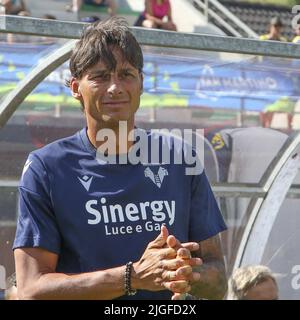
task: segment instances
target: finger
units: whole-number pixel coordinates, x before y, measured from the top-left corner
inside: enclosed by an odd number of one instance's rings
[[[167,229],[165,225],[162,225],[161,227],[161,231],[157,238],[150,242],[150,247],[155,247],[155,248],[159,247],[159,248],[164,246],[166,243],[167,239],[169,235],[168,229]]]
[[[174,281],[176,280],[180,280],[182,279],[177,279],[178,276],[177,275],[176,271],[167,271],[164,273],[164,277],[163,277],[166,282]]]
[[[181,244],[183,248],[185,248],[191,251],[191,252],[199,250],[200,247],[198,243],[196,242],[186,242],[188,243],[183,243]]]
[[[168,282],[170,281],[185,280],[189,281],[190,280],[194,280],[193,275],[193,271],[191,267],[192,266],[187,265],[187,266],[180,267],[180,268],[174,271],[168,270],[170,271],[165,271],[163,274],[163,279]]]
[[[203,264],[203,260],[202,259],[198,257],[194,258],[192,258],[190,253],[188,249],[182,248],[177,253],[177,258],[184,260],[186,262],[183,264],[193,266],[199,266]]]
[[[165,288],[175,293],[180,293],[180,294],[189,292],[191,289],[191,287],[188,281],[182,280],[177,280],[179,281],[164,282],[163,284]]]
[[[192,266],[190,267],[198,266],[202,265],[203,261],[199,258],[195,258],[187,259],[178,258],[178,256],[175,257],[175,259],[171,259],[174,254],[176,251],[170,252],[172,251],[165,253],[165,260],[164,259],[161,263],[161,267],[165,270],[176,270],[181,267],[187,265]],[[166,260],[168,257],[170,259]]]
[[[165,239],[167,239],[168,235],[169,237],[169,232],[165,224],[163,223],[161,226],[161,231],[163,234]]]
[[[178,293],[174,293],[172,297],[171,296],[171,300],[183,300],[184,299],[184,295]]]
[[[175,236],[171,235],[169,235],[167,239],[167,245],[170,247],[175,249],[176,250],[177,250],[182,247],[180,242]]]
[[[173,281],[176,280],[184,280],[189,282],[190,283],[194,283],[199,281],[201,277],[200,273],[198,272],[190,272],[190,270],[185,270],[181,273],[177,274],[176,279],[173,275]]]
[[[192,242],[182,243],[174,236],[173,235],[169,235],[167,239],[167,244],[168,246],[173,248],[177,250],[181,248],[185,248],[193,252],[199,250],[199,243],[195,242]]]
[[[193,272],[193,271],[192,267],[188,265],[189,266],[184,266],[179,268],[176,272],[177,275],[176,280],[186,280],[192,283],[196,282],[200,280],[201,276],[199,272]]]
[[[176,251],[174,249],[170,249],[164,253],[164,257],[165,259],[161,261],[161,268],[165,270],[176,270],[181,267],[187,265],[192,266],[190,267],[198,266],[202,265],[203,261],[199,258],[195,258],[187,259],[178,258]],[[176,259],[171,259],[174,258]]]
[[[175,259],[171,259],[162,261],[162,268],[165,270],[171,270],[175,271],[179,268],[185,265],[186,265],[186,261],[184,259],[180,259],[176,258]],[[175,250],[174,252],[176,252]]]
[[[184,260],[186,265],[189,264],[187,265],[194,266],[199,266],[203,264],[203,262],[201,258],[192,258],[190,259],[182,259]]]
[[[188,249],[184,248],[180,248],[177,252],[177,256],[180,258],[185,259],[191,259],[192,257],[191,258],[191,253]]]
[[[173,281],[178,280],[184,280],[189,282],[190,283],[194,283],[199,281],[201,277],[200,273],[198,272],[193,272],[191,267],[189,266],[184,266],[186,267],[179,268],[176,272],[176,276],[172,274],[169,276],[171,281],[172,279]],[[172,272],[174,272],[173,270]]]
[[[181,280],[188,280],[190,279],[193,272],[193,270],[191,266],[190,265],[186,265],[184,266],[179,268],[175,271],[176,273],[176,278],[174,279]]]
[[[163,248],[160,250],[161,264],[163,267],[166,262],[166,259],[172,259],[176,258],[177,253],[174,249],[170,248]]]

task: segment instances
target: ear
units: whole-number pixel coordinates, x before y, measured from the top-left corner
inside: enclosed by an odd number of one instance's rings
[[[82,100],[82,95],[80,90],[80,86],[78,80],[74,78],[72,78],[70,84],[71,92],[73,97],[78,100]]]

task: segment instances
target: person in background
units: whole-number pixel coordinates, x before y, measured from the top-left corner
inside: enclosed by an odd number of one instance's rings
[[[147,28],[154,28],[173,31],[177,31],[177,28],[172,19],[171,6],[169,0],[145,0],[145,10],[139,17],[134,26],[141,26]]]
[[[42,37],[28,35],[16,34],[12,34],[8,33],[7,36],[7,41],[9,44],[18,43],[24,43],[41,44],[45,45],[52,44],[56,42],[57,42],[57,38],[49,37]],[[56,20],[55,16],[51,14],[45,14],[40,18],[45,19],[52,20]],[[23,17],[30,17],[30,13],[27,11],[22,11],[18,13],[18,16]]]
[[[296,35],[295,36],[292,40],[293,43],[300,43],[300,24],[298,24],[294,30]]]
[[[28,43],[28,42],[32,43],[37,41],[37,37],[28,35],[16,34],[7,33],[7,43],[11,44],[14,43]],[[21,17],[30,17],[30,13],[27,11],[20,11],[17,15]]]
[[[16,15],[18,14],[22,11],[27,11],[25,4],[23,0],[0,0],[0,4],[5,8],[5,14],[12,15]]]
[[[263,127],[272,127],[272,125],[273,119],[275,114],[286,114],[287,123],[286,128],[290,130],[292,129],[294,112],[295,109],[296,101],[294,101],[292,97],[286,96],[282,96],[277,100],[273,103],[266,106],[263,111],[260,112],[260,120]]]
[[[252,266],[248,266],[239,268],[234,271],[228,283],[228,291],[227,300],[278,300],[278,286],[274,275],[268,267],[261,265],[256,265]]]
[[[116,15],[117,6],[115,0],[73,0],[71,8],[69,8],[70,6],[66,7],[68,8],[66,9],[74,12],[78,12],[83,4],[92,5],[102,7],[107,7],[108,9],[108,13],[112,16]]]
[[[283,24],[281,20],[278,16],[274,16],[270,21],[269,33],[267,34],[261,35],[259,39],[262,40],[266,40],[281,41],[286,42],[287,40],[286,38],[281,35]]]

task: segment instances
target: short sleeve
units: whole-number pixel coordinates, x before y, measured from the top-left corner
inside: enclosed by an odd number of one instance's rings
[[[205,173],[204,171],[199,175],[193,176],[192,181],[192,196],[190,218],[189,240],[192,241],[197,241],[197,242],[205,240],[227,229],[225,222],[219,209],[215,198]]]
[[[46,170],[42,162],[39,157],[33,154],[30,154],[25,164],[22,175],[19,188],[19,214],[16,233],[13,249],[25,247],[40,247],[54,253],[59,254],[61,240],[55,216],[51,202],[48,175]]]

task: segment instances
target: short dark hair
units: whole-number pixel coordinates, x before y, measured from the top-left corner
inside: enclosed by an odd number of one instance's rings
[[[282,27],[283,25],[283,24],[279,16],[274,16],[276,17],[271,18],[270,23],[270,25],[279,26],[277,27]]]
[[[112,53],[112,49],[116,47],[120,49],[126,61],[127,61],[141,73],[143,69],[143,56],[141,48],[133,34],[129,30],[127,21],[123,18],[115,16],[105,21],[98,21],[89,25],[85,28],[81,37],[77,43],[71,55],[69,66],[70,68],[71,76],[75,78],[80,78],[86,70],[101,61],[111,70],[115,69],[117,63]],[[70,86],[70,80],[65,83]]]
[[[56,20],[57,19],[54,15],[50,14],[45,14],[41,17],[44,19]]]

